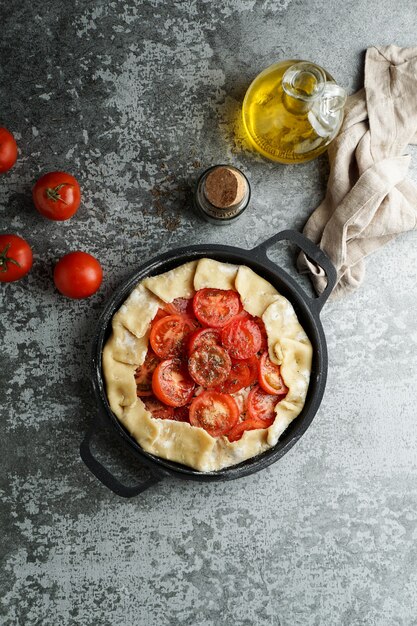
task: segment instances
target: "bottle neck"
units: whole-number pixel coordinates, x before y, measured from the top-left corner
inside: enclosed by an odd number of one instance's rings
[[[308,112],[316,101],[320,98],[324,90],[326,83],[326,76],[322,68],[314,64],[305,62],[298,62],[289,67],[284,74],[282,80],[282,85],[284,93],[283,101],[286,108],[293,114],[302,114]]]

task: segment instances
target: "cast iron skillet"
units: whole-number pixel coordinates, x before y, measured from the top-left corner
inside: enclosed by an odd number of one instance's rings
[[[260,470],[281,458],[305,432],[316,414],[323,396],[327,375],[328,360],[326,342],[319,314],[336,283],[336,271],[329,259],[317,246],[297,231],[287,230],[277,234],[251,250],[245,250],[235,247],[209,244],[176,249],[161,255],[141,265],[135,274],[122,284],[107,303],[99,319],[92,352],[92,382],[98,405],[98,411],[81,445],[80,451],[81,457],[92,473],[106,486],[120,496],[129,497],[137,495],[166,476],[199,481],[222,481],[242,477]],[[168,461],[145,452],[126,430],[111,411],[105,392],[101,362],[103,347],[111,331],[111,321],[114,314],[138,282],[148,276],[160,274],[184,263],[204,257],[209,257],[219,261],[237,264],[245,264],[274,285],[279,292],[290,300],[302,325],[309,337],[313,347],[313,358],[311,378],[305,404],[301,413],[287,428],[276,445],[262,454],[231,467],[214,472],[200,472],[174,462]],[[93,434],[101,429],[103,422],[111,424],[115,434],[119,435],[125,444],[134,450],[139,462],[151,471],[151,477],[137,486],[124,486],[93,456],[90,445]],[[286,272],[268,259],[267,250],[280,240],[286,240],[296,244],[326,272],[328,282],[325,291],[317,298],[310,298]]]

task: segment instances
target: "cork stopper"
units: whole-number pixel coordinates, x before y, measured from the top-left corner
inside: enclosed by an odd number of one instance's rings
[[[247,191],[247,183],[245,178],[238,170],[232,169],[226,166],[220,166],[213,169],[207,176],[204,183],[204,194],[208,202],[219,209],[226,209],[239,204],[243,199]]]

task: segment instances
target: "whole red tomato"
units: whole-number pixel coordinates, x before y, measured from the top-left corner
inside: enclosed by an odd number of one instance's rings
[[[80,251],[76,251],[65,255],[57,263],[54,270],[54,283],[59,292],[70,298],[79,299],[89,297],[97,291],[101,285],[103,274],[101,266],[98,260],[90,254]]]
[[[34,185],[32,193],[34,203],[37,210],[46,218],[57,221],[63,221],[68,219],[77,212],[80,204],[81,197],[81,193],[79,185],[76,179],[70,174],[63,172],[51,172],[41,177]]]
[[[0,282],[12,282],[18,280],[27,274],[32,266],[33,259],[31,247],[25,239],[13,234],[2,234],[0,237]]]
[[[0,129],[0,173],[8,172],[15,163],[17,159],[18,154],[17,145],[12,133],[2,126]]]

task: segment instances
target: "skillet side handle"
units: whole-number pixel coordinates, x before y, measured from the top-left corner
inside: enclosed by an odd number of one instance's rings
[[[278,233],[259,245],[254,249],[266,255],[268,249],[272,247],[278,241],[286,240],[297,245],[303,252],[320,266],[325,271],[327,279],[327,285],[323,292],[316,298],[310,298],[315,309],[319,313],[336,285],[337,279],[337,273],[334,266],[326,254],[315,244],[301,233],[294,230],[285,230]]]
[[[92,454],[90,444],[96,429],[97,421],[93,420],[80,446],[80,454],[81,458],[87,467],[100,482],[116,494],[125,498],[130,498],[138,495],[150,487],[162,480],[162,476],[153,475],[148,479],[138,485],[132,486],[128,486],[124,485],[109,472]]]

